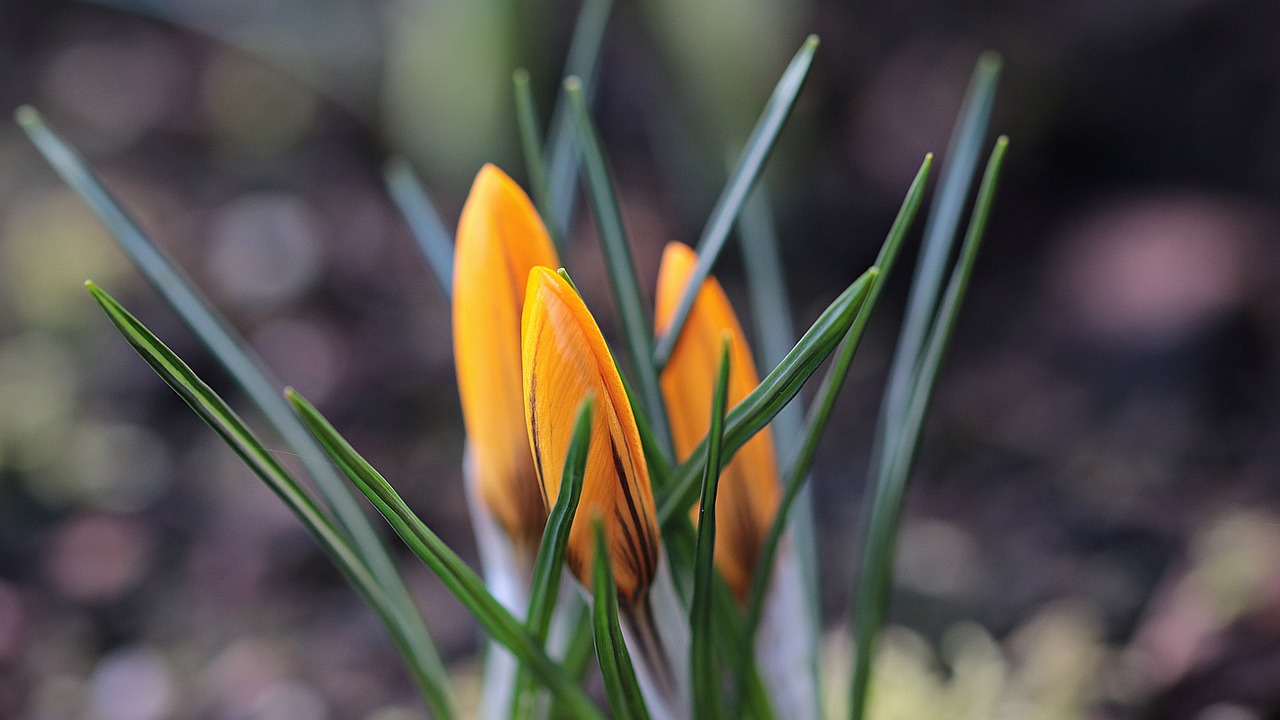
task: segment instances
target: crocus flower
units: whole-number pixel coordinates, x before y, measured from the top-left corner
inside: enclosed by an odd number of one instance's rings
[[[474,492],[517,549],[530,553],[536,550],[547,516],[525,429],[521,396],[521,316],[529,270],[536,266],[558,266],[558,259],[549,236],[529,198],[512,179],[492,164],[485,164],[476,178],[459,220],[454,270],[453,325],[456,368],[468,443],[466,472]]]
[[[558,494],[565,459],[579,405],[588,395],[595,397],[593,424],[581,497],[569,538],[566,562],[581,582],[590,586],[594,551],[591,518],[602,517],[621,605],[634,605],[643,599],[658,570],[660,548],[655,506],[636,421],[616,366],[596,323],[573,287],[561,275],[541,266],[529,274],[523,318],[523,381],[528,440],[533,449],[544,502]]]
[[[730,372],[727,400],[729,408],[738,403],[760,383],[743,331],[720,284],[709,276],[700,288],[683,329],[660,379],[678,461],[688,457],[709,430],[711,401],[718,368],[723,334],[727,331],[730,337]],[[780,483],[772,430],[768,426],[746,443],[723,470],[716,501],[717,532],[714,553],[717,567],[739,600],[745,598],[758,553],[780,502]],[[665,332],[698,258],[695,252],[684,244],[668,243],[660,266],[656,297],[655,323],[658,334]]]

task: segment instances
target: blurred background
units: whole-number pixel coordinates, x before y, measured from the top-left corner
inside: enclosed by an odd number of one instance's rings
[[[1280,717],[1280,43],[1280,5],[1268,0],[1169,0],[1163,3],[910,1],[869,8],[836,0],[638,0],[616,6],[605,40],[596,113],[619,185],[642,282],[651,287],[663,243],[695,240],[726,171],[785,63],[810,31],[823,37],[813,71],[767,172],[797,324],[803,328],[873,258],[923,153],[942,151],[978,53],[999,50],[1006,65],[991,129],[1013,140],[990,234],[938,393],[902,530],[896,599],[875,702],[877,718],[1182,718],[1248,720]],[[514,67],[529,67],[545,125],[579,3],[569,0],[188,0],[6,0],[0,10],[0,110],[31,102],[82,151],[161,247],[177,260],[278,374],[316,403],[465,558],[475,557],[460,484],[461,426],[451,361],[449,307],[381,183],[382,162],[394,152],[412,159],[451,230],[474,173],[490,160],[522,179],[509,78]],[[88,276],[117,296],[219,390],[237,398],[233,387],[11,123],[0,123],[0,718],[159,720],[166,718],[420,719],[425,713],[379,626],[298,523],[116,335],[80,285]],[[848,653],[843,633],[872,428],[908,280],[904,261],[863,347],[815,470],[833,679]],[[437,639],[463,684],[475,676],[475,625],[426,570],[399,552]],[[608,295],[589,217],[579,207],[569,265],[606,326]],[[746,314],[739,257],[731,248],[719,272]]]

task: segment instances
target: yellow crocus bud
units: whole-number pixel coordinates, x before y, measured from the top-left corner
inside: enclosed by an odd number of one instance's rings
[[[729,408],[737,404],[760,383],[743,331],[720,284],[709,276],[700,288],[685,325],[660,379],[678,461],[686,459],[708,432],[712,396],[719,365],[723,334],[727,331],[731,339],[730,373],[727,400]],[[780,480],[771,428],[766,427],[745,444],[723,471],[716,500],[717,531],[714,552],[715,562],[726,582],[741,601],[746,595],[758,553],[780,503]],[[655,325],[658,334],[665,332],[697,261],[697,254],[686,245],[673,242],[666,246],[660,266],[656,297]]]
[[[566,561],[579,580],[590,587],[594,554],[592,517],[602,518],[620,602],[631,605],[643,598],[657,571],[660,549],[656,514],[649,476],[633,411],[612,357],[596,323],[573,287],[561,275],[541,266],[529,274],[523,319],[523,368],[525,412],[529,442],[533,449],[544,500],[557,497],[566,455],[579,405],[588,395],[595,397],[592,429],[580,501],[569,536]]]
[[[468,442],[466,472],[481,501],[510,537],[514,546],[529,550],[537,547],[547,516],[523,422],[520,335],[526,281],[531,267],[559,265],[557,255],[547,232],[529,198],[513,180],[494,165],[486,164],[478,173],[464,207],[458,226],[454,271],[453,318],[455,362]]]

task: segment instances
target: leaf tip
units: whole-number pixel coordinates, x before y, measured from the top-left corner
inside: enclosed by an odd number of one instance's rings
[[[570,94],[576,94],[582,92],[582,82],[579,77],[571,75],[565,78],[563,85],[566,92]]]
[[[40,113],[31,105],[24,104],[16,109],[14,113],[14,117],[16,122],[25,129],[29,130],[34,127],[42,124],[42,119]]]
[[[530,74],[527,69],[523,67],[519,67],[514,70],[512,76],[513,82],[517,85],[528,85],[530,82]]]
[[[820,37],[816,34],[809,34],[806,38],[804,45],[805,50],[810,52],[815,51],[820,43]]]
[[[978,65],[982,73],[988,75],[992,75],[996,74],[1001,70],[1003,62],[1002,56],[998,51],[987,50],[979,58]]]

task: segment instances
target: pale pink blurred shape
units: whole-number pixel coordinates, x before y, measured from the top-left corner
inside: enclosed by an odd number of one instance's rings
[[[143,577],[152,561],[153,540],[144,526],[136,520],[122,516],[82,514],[65,521],[55,531],[45,566],[53,584],[66,598],[84,602],[99,602],[114,599],[135,586]]]
[[[162,657],[151,649],[140,647],[127,647],[108,654],[100,660],[93,673],[90,692],[92,704],[91,716],[97,720],[160,720],[168,716],[173,694],[172,682]]]
[[[246,196],[228,204],[215,214],[209,235],[208,270],[223,299],[242,305],[274,305],[289,301],[304,291],[317,277],[322,268],[324,257],[321,241],[322,227],[316,212],[302,199],[292,194],[263,192]]]
[[[898,199],[912,179],[925,153],[945,151],[951,128],[962,101],[969,71],[977,54],[968,48],[957,47],[945,48],[932,41],[907,45],[882,63],[853,102],[849,122],[849,152],[860,173],[878,195]]]
[[[1086,214],[1067,229],[1048,269],[1055,276],[1056,290],[1068,318],[1086,333],[1129,345],[1162,345],[1175,342],[1218,321],[1243,303],[1256,277],[1252,265],[1259,239],[1276,232],[1274,219],[1250,205],[1211,195],[1192,193],[1171,193],[1123,198]]]
[[[90,40],[70,45],[61,51],[49,65],[43,78],[42,89],[54,109],[67,112],[92,128],[84,137],[98,152],[127,144],[163,121],[166,113],[173,107],[182,87],[190,82],[190,72],[183,56],[173,41],[158,34],[134,32]]]
[[[261,704],[269,702],[272,691],[290,679],[295,659],[282,643],[265,638],[251,637],[237,640],[219,653],[200,674],[197,680],[197,696],[206,716],[233,718],[254,717],[253,710]]]
[[[266,689],[251,706],[250,716],[256,720],[324,720],[329,716],[328,709],[322,697],[313,689],[297,682],[277,682]]]

